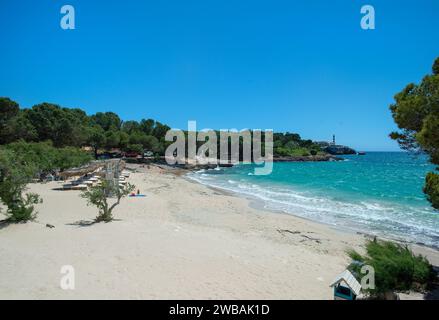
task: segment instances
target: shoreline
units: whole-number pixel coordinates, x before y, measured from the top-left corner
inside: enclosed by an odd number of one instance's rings
[[[402,239],[387,237],[381,235],[377,235],[360,230],[343,226],[338,226],[329,224],[322,221],[313,220],[313,219],[297,215],[293,213],[275,209],[267,207],[264,200],[257,197],[224,188],[209,185],[190,178],[185,177],[189,181],[200,184],[210,189],[232,196],[245,199],[249,201],[249,206],[257,210],[266,211],[276,214],[280,214],[288,216],[292,216],[299,219],[302,219],[311,223],[315,223],[329,228],[334,230],[338,232],[351,234],[355,235],[361,235],[369,239],[373,239],[375,237],[382,240],[391,241],[399,243],[403,245],[407,244],[407,245],[423,247],[434,250],[439,252],[439,246],[434,246],[419,242],[406,241]]]
[[[177,174],[190,182],[201,185],[214,191],[223,193],[223,194],[241,199],[243,199],[248,202],[248,206],[259,211],[264,211],[271,214],[282,215],[296,219],[300,219],[311,224],[315,224],[334,231],[338,233],[346,234],[352,236],[364,237],[364,241],[371,240],[375,238],[386,241],[390,241],[409,246],[416,254],[420,254],[426,256],[435,267],[439,268],[439,247],[429,245],[424,243],[405,241],[401,239],[372,234],[361,230],[357,230],[353,228],[349,228],[344,226],[336,226],[321,221],[317,221],[312,219],[281,210],[278,210],[267,207],[265,201],[257,197],[242,193],[236,191],[207,184],[201,182],[188,176],[189,174],[199,170],[183,168],[177,168],[167,165],[162,165],[150,164],[159,167],[165,170],[170,170],[170,173]],[[178,173],[173,172],[173,170],[179,170]]]
[[[245,199],[248,203],[249,207],[259,211],[265,211],[269,212],[273,214],[279,214],[287,216],[291,216],[298,219],[302,219],[310,223],[314,223],[334,230],[338,232],[344,232],[352,235],[355,234],[359,234],[363,235],[367,237],[373,237],[373,235],[356,231],[341,227],[328,224],[327,223],[314,220],[281,210],[278,210],[266,207],[265,201],[257,197],[224,188],[219,187],[206,184],[190,178],[186,176],[182,176],[186,179],[191,182],[196,183],[213,190],[219,192],[223,193],[225,195],[236,197],[241,199]],[[434,246],[430,248],[435,249]],[[430,247],[426,245],[422,246]],[[436,249],[439,251],[439,248]]]
[[[224,187],[224,188],[207,184],[190,177],[184,176],[189,180],[215,190],[221,190],[221,191],[240,198],[246,199],[249,201],[249,205],[258,210],[263,210],[278,214],[281,214],[305,220],[311,223],[315,223],[332,229],[341,232],[365,236],[366,238],[371,239],[375,238],[395,242],[404,245],[421,247],[430,249],[439,252],[439,246],[431,245],[426,243],[407,240],[405,240],[396,236],[392,237],[391,236],[387,237],[379,233],[375,234],[362,230],[358,228],[340,225],[335,225],[321,221],[316,220],[287,211],[274,209],[267,206],[266,201],[257,196],[255,196],[230,189]],[[197,170],[186,169],[188,174]]]
[[[376,235],[352,228],[341,226],[336,226],[320,221],[312,220],[312,219],[281,210],[278,210],[267,207],[264,200],[257,197],[242,193],[236,191],[207,184],[201,182],[188,176],[188,175],[200,169],[177,168],[166,164],[149,164],[152,166],[157,166],[164,170],[168,170],[172,173],[182,177],[191,183],[195,183],[215,191],[223,193],[226,195],[236,197],[248,201],[248,206],[259,211],[265,211],[274,214],[278,214],[300,219],[312,224],[316,224],[339,233],[345,233],[352,236],[359,236],[364,237],[365,240],[370,240],[375,238],[387,241],[390,241],[409,246],[416,254],[420,254],[435,261],[431,262],[434,266],[439,268],[439,256],[437,258],[433,258],[436,253],[439,255],[439,247],[433,246],[423,243],[411,242],[396,238],[388,237],[381,235]]]

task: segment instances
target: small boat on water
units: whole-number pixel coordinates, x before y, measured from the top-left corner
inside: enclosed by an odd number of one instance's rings
[[[359,153],[358,151],[358,155],[366,155],[366,152],[364,152],[360,151]]]

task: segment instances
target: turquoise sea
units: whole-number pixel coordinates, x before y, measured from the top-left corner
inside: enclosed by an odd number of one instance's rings
[[[345,161],[317,162],[274,163],[273,172],[266,176],[254,176],[254,165],[239,165],[232,168],[219,168],[211,170],[203,170],[190,174],[190,178],[194,179],[204,184],[224,189],[263,200],[266,208],[281,211],[342,228],[395,239],[439,247],[439,212],[431,208],[422,191],[425,175],[435,167],[428,163],[426,156],[409,154],[402,152],[370,152],[363,156],[344,156]]]

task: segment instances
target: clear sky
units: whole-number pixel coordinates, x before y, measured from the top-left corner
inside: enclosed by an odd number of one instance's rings
[[[388,107],[394,95],[410,82],[416,82],[431,71],[432,62],[439,54],[439,0],[398,1],[386,0],[312,0],[304,1],[284,0],[169,0],[163,1],[141,0],[92,0],[0,0],[0,96],[8,96],[25,108],[43,102],[53,102],[68,107],[81,107],[90,114],[99,111],[115,111],[123,120],[153,118],[176,128],[186,128],[188,120],[196,120],[199,128],[245,128],[295,132],[314,140],[329,140],[335,132],[338,142],[363,150],[398,150],[397,145],[388,138],[388,133],[395,129]],[[60,29],[60,8],[67,3],[73,5],[76,11],[76,30]],[[374,5],[376,12],[376,30],[362,30],[360,7],[365,4]]]

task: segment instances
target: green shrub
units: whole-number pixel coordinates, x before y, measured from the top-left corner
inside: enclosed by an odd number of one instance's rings
[[[60,149],[57,149],[57,153],[54,162],[53,167],[61,170],[62,171],[74,167],[78,167],[85,164],[90,162],[93,158],[91,154],[80,149],[73,147],[65,147]]]
[[[112,213],[115,207],[120,204],[121,199],[129,194],[134,191],[135,187],[129,183],[122,187],[120,187],[117,185],[111,184],[107,181],[102,181],[101,185],[91,187],[87,190],[82,192],[81,197],[87,199],[87,205],[92,205],[97,207],[99,212],[98,216],[95,219],[96,222],[110,222],[114,219]],[[110,206],[108,199],[113,196],[117,199]]]
[[[13,222],[24,222],[35,219],[36,213],[34,210],[34,205],[42,202],[39,196],[34,193],[24,193],[27,184],[37,171],[37,167],[31,163],[27,163],[20,160],[19,156],[11,150],[0,149],[0,198],[3,204],[7,206],[6,216],[8,221]]]
[[[17,197],[13,203],[9,203],[7,213],[6,211],[7,220],[14,223],[31,221],[35,219],[37,214],[33,205],[37,204],[42,203],[42,199],[40,198],[38,194],[32,193],[26,193],[23,197],[20,193],[18,199]]]
[[[437,209],[439,209],[439,175],[432,172],[431,172],[427,174],[426,178],[426,182],[424,188],[424,192],[427,196],[428,200],[431,202],[433,207]]]
[[[302,154],[302,156],[306,156],[304,157],[310,156],[310,153],[307,151],[303,151]]]
[[[48,173],[56,169],[64,170],[73,167],[77,167],[89,162],[92,160],[92,155],[80,149],[73,147],[55,148],[50,141],[34,143],[29,143],[22,140],[4,146],[5,149],[10,150],[15,153],[18,158],[24,164],[31,164],[36,167],[39,174],[43,174]]]
[[[431,265],[425,257],[419,255],[415,255],[409,248],[390,241],[369,241],[366,245],[366,255],[362,255],[355,251],[349,251],[348,254],[352,260],[360,262],[362,264],[352,264],[350,268],[356,273],[360,274],[361,265],[365,264],[373,267],[375,271],[375,289],[368,292],[372,295],[380,295],[388,292],[413,290],[418,291],[424,290],[433,281],[435,274]]]
[[[57,169],[63,170],[72,167],[81,165],[91,160],[91,155],[77,148],[70,147],[60,148],[54,148],[51,142],[29,143],[21,140],[16,142],[6,145],[0,147],[0,199],[8,208],[6,212],[7,219],[12,222],[24,222],[35,219],[36,213],[33,207],[42,201],[38,195],[33,193],[25,193],[27,184],[34,178],[51,172]]]
[[[277,147],[274,151],[275,155],[280,156],[290,156],[290,154],[289,150],[283,147]]]
[[[140,144],[131,144],[127,146],[127,151],[131,152],[140,153],[138,154],[143,154],[143,146]]]

